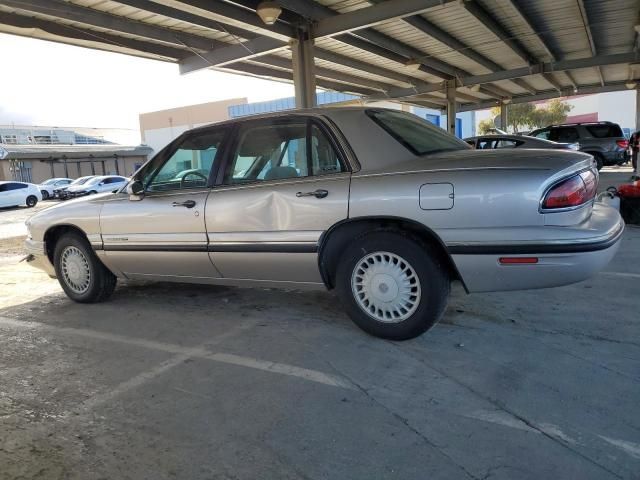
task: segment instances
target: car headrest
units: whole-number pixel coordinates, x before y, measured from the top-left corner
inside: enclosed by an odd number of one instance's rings
[[[266,172],[264,179],[266,180],[281,179],[287,178],[298,177],[298,174],[296,169],[292,167],[288,166],[280,166],[272,168]]]

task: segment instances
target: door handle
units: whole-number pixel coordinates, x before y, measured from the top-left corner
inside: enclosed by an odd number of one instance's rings
[[[196,202],[192,200],[187,200],[183,202],[173,202],[172,205],[174,207],[183,206],[181,207],[192,208],[196,205]]]
[[[324,198],[328,196],[329,192],[323,189],[319,189],[311,192],[297,192],[296,195],[297,198],[304,197],[314,196],[317,198]]]

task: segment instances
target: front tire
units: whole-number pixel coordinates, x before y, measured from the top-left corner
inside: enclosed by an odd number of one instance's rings
[[[37,196],[31,195],[27,197],[26,202],[26,206],[30,208],[31,208],[35,207],[38,202]]]
[[[379,230],[365,234],[353,241],[346,249],[340,259],[336,275],[336,289],[350,317],[361,329],[374,336],[392,340],[405,340],[419,336],[438,322],[445,310],[450,289],[450,279],[447,270],[433,249],[418,239],[398,231]]]
[[[44,200],[48,200],[50,196],[48,192],[49,191],[43,190],[41,191],[42,199]]]
[[[61,286],[69,298],[80,303],[95,303],[105,301],[111,296],[115,289],[117,279],[98,259],[87,240],[78,234],[69,233],[62,236],[55,245],[54,256],[54,264],[57,278]]]

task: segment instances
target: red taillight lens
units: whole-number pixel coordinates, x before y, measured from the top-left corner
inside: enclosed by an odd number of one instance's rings
[[[544,199],[543,204],[543,209],[552,209],[572,207],[581,205],[591,200],[595,196],[597,188],[597,176],[590,170],[581,173],[570,178],[553,187],[547,194]]]
[[[629,146],[629,141],[625,139],[626,140],[617,140],[616,142],[618,146],[624,149],[627,149]]]

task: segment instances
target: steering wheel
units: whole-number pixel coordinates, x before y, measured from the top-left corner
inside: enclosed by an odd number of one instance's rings
[[[186,181],[186,178],[193,175],[193,176],[200,177],[205,180],[205,185],[209,178],[205,175],[199,172],[189,172],[182,177],[180,181],[180,189],[184,188],[184,185]]]

